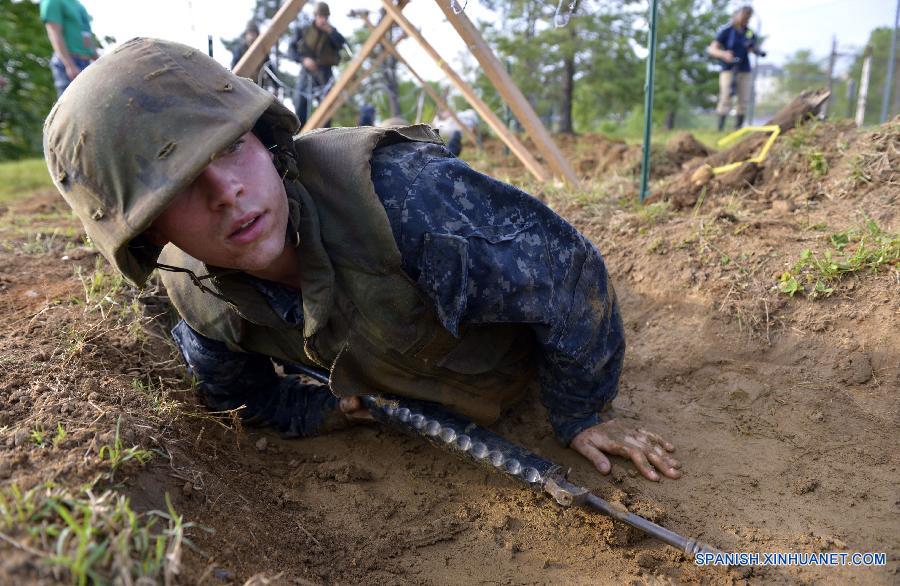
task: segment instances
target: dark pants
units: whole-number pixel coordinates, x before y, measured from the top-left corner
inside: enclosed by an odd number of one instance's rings
[[[54,53],[50,61],[50,66],[55,86],[58,96],[61,96],[64,91],[72,81],[68,76],[63,61]],[[90,65],[90,60],[86,58],[72,55],[73,60],[79,68],[84,69]]]
[[[446,145],[451,154],[457,157],[460,155],[462,146],[462,134],[460,130],[455,130],[450,133],[449,139],[446,141]]]
[[[370,104],[364,104],[360,109],[358,121],[358,126],[374,126],[375,120],[376,111],[374,106]]]
[[[305,124],[311,113],[314,102],[319,103],[324,96],[325,89],[332,77],[332,71],[330,67],[324,68],[320,67],[317,72],[311,72],[302,66],[294,92],[294,99],[295,113],[300,121],[301,125]],[[330,120],[322,126],[329,126]]]

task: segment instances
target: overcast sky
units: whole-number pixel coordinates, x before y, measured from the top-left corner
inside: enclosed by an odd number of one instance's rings
[[[757,13],[751,25],[768,38],[765,46],[769,62],[780,64],[787,56],[800,49],[807,48],[824,61],[830,51],[832,35],[837,35],[840,51],[858,49],[865,44],[872,28],[893,25],[897,0],[757,0],[748,4],[754,5]],[[214,49],[216,59],[230,65],[230,56],[218,40],[237,37],[251,15],[255,0],[81,0],[93,18],[93,30],[99,37],[112,36],[120,43],[136,36],[152,36],[178,41],[206,51],[208,35],[212,35],[216,43]],[[435,2],[448,0],[413,0],[403,12],[448,62],[458,69],[465,45],[447,22]],[[369,8],[374,13],[381,5],[380,0],[331,0],[332,23],[347,36],[361,23],[345,15],[351,9]],[[417,46],[412,39],[400,44],[401,51],[421,76],[432,80],[443,80],[443,74]],[[494,16],[476,0],[469,0],[464,11],[474,20],[489,20]],[[311,14],[315,3],[311,0],[304,8],[304,12]],[[722,24],[727,23],[728,15],[723,15]]]

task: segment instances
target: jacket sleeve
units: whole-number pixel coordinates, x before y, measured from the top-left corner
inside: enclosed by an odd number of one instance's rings
[[[182,320],[172,329],[172,334],[190,372],[197,383],[197,392],[202,402],[211,410],[222,411],[238,409],[242,421],[251,425],[270,426],[287,437],[311,436],[324,431],[338,414],[338,400],[325,386],[302,383],[298,376],[277,374],[271,360],[263,355],[231,351],[222,343],[199,334]]]
[[[474,171],[459,159],[450,157],[441,146],[399,145],[377,150],[373,170],[380,164],[375,187],[388,209],[406,271],[435,305],[444,325],[451,333],[466,325],[497,323],[527,324],[537,338],[541,397],[557,437],[567,445],[579,432],[602,421],[601,411],[615,398],[625,350],[624,332],[616,298],[600,253],[587,238],[541,202],[517,188]],[[440,266],[465,266],[462,275],[451,278],[425,265],[441,258]]]
[[[288,47],[288,58],[296,62],[302,61],[303,57],[308,56],[308,55],[303,54],[303,48],[305,45],[302,40],[305,29],[297,28],[294,32]]]
[[[335,50],[335,51],[340,52],[346,42],[346,41],[342,34],[338,30],[333,28],[332,32],[330,33],[328,38],[329,42]]]

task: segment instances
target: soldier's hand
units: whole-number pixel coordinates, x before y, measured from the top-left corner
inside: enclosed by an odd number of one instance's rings
[[[341,411],[350,422],[359,422],[374,421],[374,418],[368,409],[364,407],[361,401],[358,397],[353,396],[351,397],[341,397],[339,404],[339,408]]]
[[[726,50],[722,52],[722,60],[726,62],[727,63],[733,63],[735,59],[734,57],[734,53],[730,50]]]
[[[302,63],[305,68],[310,71],[316,71],[316,64],[315,60],[309,57],[304,57]]]
[[[676,448],[657,434],[634,426],[618,419],[613,419],[584,430],[573,439],[570,446],[592,462],[601,474],[608,474],[612,467],[607,455],[615,455],[631,459],[634,464],[647,479],[654,481],[660,480],[660,473],[669,478],[676,479],[681,476],[681,463],[670,455]]]

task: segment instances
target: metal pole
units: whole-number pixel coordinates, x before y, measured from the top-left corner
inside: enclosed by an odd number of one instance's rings
[[[654,80],[656,49],[656,31],[658,7],[658,0],[652,0],[650,13],[649,52],[647,62],[645,85],[645,108],[643,142],[642,165],[640,192],[640,201],[643,202],[647,195],[648,189],[651,131],[653,103]]]
[[[823,107],[821,115],[823,119],[827,118],[831,104],[834,100],[833,86],[834,84],[834,71],[838,54],[837,53],[837,40],[836,35],[833,35],[831,52],[829,57],[828,74],[828,85],[829,97]]]
[[[595,510],[634,527],[678,549],[690,558],[700,554],[722,554],[718,550],[702,542],[678,534],[630,512],[620,505],[614,505],[589,492],[587,488],[571,483],[562,472],[562,467],[533,453],[478,425],[463,417],[450,412],[438,404],[401,398],[387,398],[365,395],[358,398],[369,410],[375,420],[413,436],[417,436],[463,459],[496,471],[523,483],[539,492],[545,492],[563,507],[578,506]],[[293,367],[325,385],[331,385],[328,373],[319,369],[295,363]]]
[[[873,54],[872,47],[868,46],[865,50],[860,82],[855,121],[857,127],[861,127],[864,122],[865,112],[867,104],[869,84],[870,80],[872,55]]]
[[[747,115],[750,125],[754,125],[756,100],[757,96],[756,88],[760,57],[758,52],[754,54],[754,62],[751,79],[751,89],[749,105]],[[761,49],[758,45],[762,42],[761,35],[762,26],[761,22],[761,18],[757,16],[757,28],[756,33],[757,45],[756,43],[757,51]]]
[[[888,68],[884,87],[881,112],[880,117],[880,123],[886,123],[889,113],[889,106],[893,84],[893,79],[895,64],[897,57],[896,51],[897,49],[897,38],[898,26],[900,26],[900,0],[898,0],[895,15],[894,26],[892,32],[891,50],[888,56]]]

